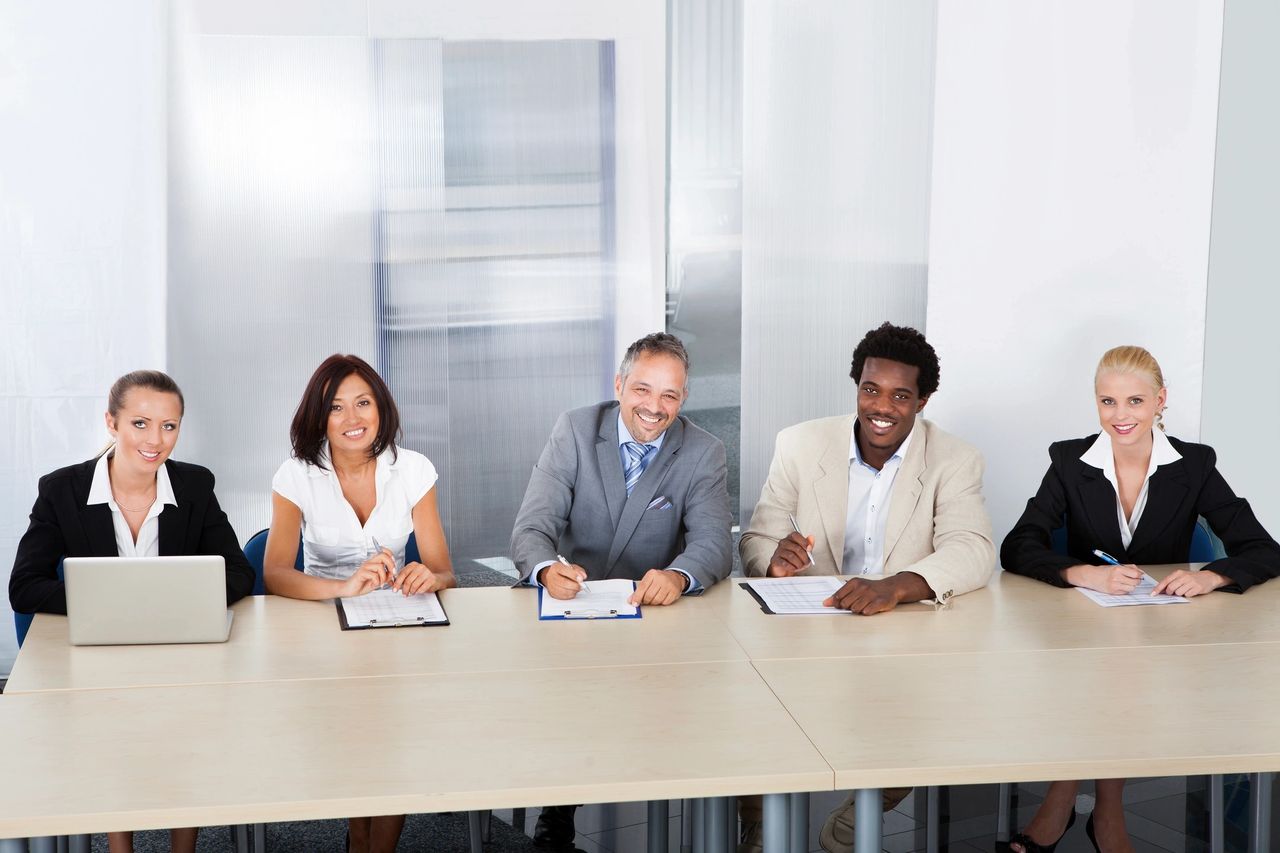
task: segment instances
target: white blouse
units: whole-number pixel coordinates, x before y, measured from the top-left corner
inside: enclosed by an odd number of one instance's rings
[[[321,468],[292,457],[285,461],[273,476],[272,491],[298,506],[302,514],[303,559],[306,573],[313,576],[345,580],[376,550],[374,543],[391,550],[399,567],[404,565],[406,541],[413,530],[412,509],[436,483],[438,476],[433,464],[422,454],[398,447],[398,457],[393,461],[391,449],[386,449],[376,460],[375,483],[376,495],[374,508],[363,526],[343,494],[338,477],[330,467]],[[329,466],[328,451],[325,445],[320,458]]]
[[[1085,464],[1101,469],[1116,493],[1116,509],[1122,543],[1127,550],[1132,540],[1134,531],[1138,525],[1148,499],[1149,480],[1160,465],[1172,463],[1182,458],[1161,430],[1153,429],[1152,451],[1147,472],[1130,518],[1126,518],[1120,497],[1112,444],[1109,433],[1103,431],[1091,446],[1080,458]]]
[[[166,466],[162,464],[156,471],[156,496],[140,528],[136,542],[124,516],[112,493],[108,464],[112,452],[101,455],[96,464],[86,505],[107,504],[111,512],[118,557],[159,557],[159,531],[158,518],[166,505],[177,506],[176,500]]]

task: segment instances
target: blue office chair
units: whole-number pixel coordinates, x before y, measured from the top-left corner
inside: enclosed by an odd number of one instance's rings
[[[1207,563],[1226,556],[1224,547],[1219,539],[1212,532],[1203,518],[1198,517],[1186,561],[1196,563]],[[1051,531],[1051,547],[1054,552],[1061,555],[1067,555],[1067,532],[1065,524]]]
[[[255,582],[252,595],[265,595],[265,589],[263,568],[267,536],[270,529],[263,529],[251,536],[244,546],[243,550],[246,558],[255,569]],[[405,547],[405,562],[420,562],[420,555],[417,547],[415,534],[411,532]],[[301,572],[304,568],[302,540],[300,536],[294,567]]]

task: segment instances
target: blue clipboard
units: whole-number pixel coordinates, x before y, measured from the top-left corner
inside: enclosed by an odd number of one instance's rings
[[[554,615],[542,615],[542,608],[543,598],[546,593],[544,587],[538,587],[538,617],[540,621],[563,621],[629,619],[638,619],[642,617],[642,608],[637,605],[635,614],[620,614],[615,611],[605,612],[593,611],[580,611],[575,613],[572,606],[572,601],[566,601],[562,613]],[[635,585],[633,581],[633,590]]]

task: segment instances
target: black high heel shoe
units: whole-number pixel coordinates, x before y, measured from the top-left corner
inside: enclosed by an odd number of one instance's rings
[[[1076,814],[1073,808],[1061,834],[1053,843],[1046,845],[1039,844],[1024,833],[1017,833],[1007,842],[997,842],[995,847],[996,853],[1015,853],[1011,845],[1016,844],[1021,846],[1026,853],[1052,853],[1075,822]]]

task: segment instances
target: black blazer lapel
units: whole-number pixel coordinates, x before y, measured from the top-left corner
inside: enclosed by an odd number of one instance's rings
[[[606,568],[606,574],[611,573],[663,480],[681,446],[683,438],[683,422],[677,418],[667,430],[657,457],[645,469],[630,496],[626,496],[622,515],[616,527]],[[621,472],[620,458],[616,452],[615,456]],[[623,493],[625,496],[625,482],[623,482]]]
[[[1095,542],[1092,546],[1118,557],[1125,551],[1121,538],[1117,513],[1117,498],[1115,490],[1100,470],[1081,462],[1080,467],[1081,475],[1080,496],[1090,528],[1094,532]]]
[[[80,522],[84,538],[84,545],[88,547],[84,555],[99,556],[118,556],[111,510],[107,504],[87,504],[97,460],[90,460],[79,467],[73,479],[72,500]],[[68,551],[74,555],[77,549],[68,537],[67,541]]]
[[[190,523],[191,503],[185,496],[181,474],[177,472],[174,466],[166,462],[166,467],[177,505],[164,506],[158,518],[158,550],[160,555],[169,556],[195,553],[198,543],[194,542],[188,547],[185,541]]]
[[[1178,512],[1189,491],[1186,465],[1179,460],[1159,467],[1152,475],[1148,484],[1147,502],[1133,535],[1129,550],[1137,554],[1164,533],[1172,520],[1186,517]]]

